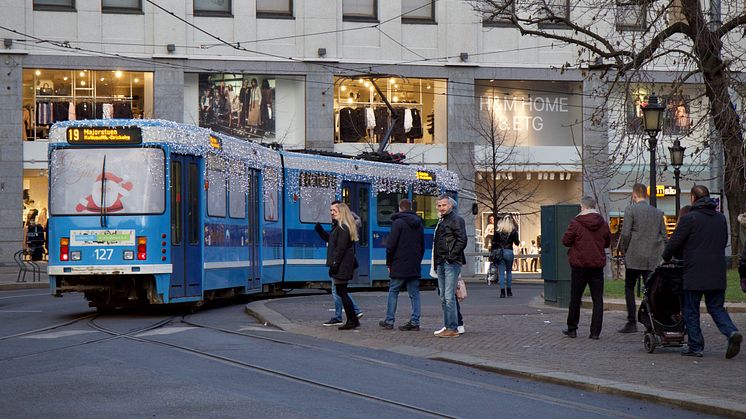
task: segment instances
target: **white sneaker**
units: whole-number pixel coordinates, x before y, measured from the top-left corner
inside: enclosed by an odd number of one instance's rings
[[[437,335],[445,331],[446,329],[446,327],[444,327],[434,332],[434,335]]]
[[[458,326],[457,329],[457,330],[459,334],[463,334],[465,333],[465,329],[463,325],[462,326]]]

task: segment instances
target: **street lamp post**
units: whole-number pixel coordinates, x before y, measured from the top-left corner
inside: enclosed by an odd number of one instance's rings
[[[653,207],[657,207],[656,186],[656,156],[657,136],[661,129],[664,106],[658,102],[658,98],[653,92],[649,97],[647,103],[641,106],[645,129],[649,136],[650,166],[650,203]]]
[[[676,139],[673,146],[669,148],[671,160],[671,164],[674,168],[675,187],[676,191],[675,200],[675,211],[676,219],[678,220],[680,208],[680,189],[679,185],[680,175],[680,169],[683,164],[684,153],[686,148],[681,146],[679,139]]]

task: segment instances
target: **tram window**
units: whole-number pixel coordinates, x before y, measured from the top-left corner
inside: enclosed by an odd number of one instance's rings
[[[188,167],[188,206],[188,236],[189,244],[200,244],[200,199],[199,195],[200,191],[199,175],[198,166],[191,162]]]
[[[181,236],[182,230],[182,199],[183,195],[182,188],[182,182],[181,163],[173,160],[171,170],[171,240],[172,244],[176,245],[180,244],[182,240]]]
[[[432,227],[436,226],[439,218],[436,206],[437,197],[433,195],[423,195],[413,194],[415,211],[424,221],[424,227]]]
[[[222,169],[222,162],[215,158],[208,158],[208,175],[207,208],[207,212],[209,216],[218,217],[226,217],[226,178],[225,173]]]
[[[335,200],[335,178],[330,175],[311,173],[301,173],[299,177],[300,187],[300,221],[304,223],[330,223],[329,206],[331,202]]]
[[[246,188],[241,186],[246,184],[247,181],[246,176],[246,171],[244,167],[240,167],[238,170],[234,170],[229,179],[229,213],[231,218],[246,218]]]
[[[407,198],[407,193],[379,193],[377,196],[377,224],[380,226],[389,226],[393,224],[391,218],[398,210],[398,204],[402,199]]]
[[[262,185],[263,185],[264,211],[264,219],[267,221],[278,221],[278,194],[277,171],[273,169],[265,169],[263,176],[263,180]]]

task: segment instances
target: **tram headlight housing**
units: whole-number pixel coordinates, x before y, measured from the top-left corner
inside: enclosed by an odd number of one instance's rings
[[[134,260],[134,251],[130,250],[124,250],[123,253],[123,259],[126,260]]]
[[[71,251],[70,254],[70,260],[73,261],[80,261],[81,259],[81,252],[79,251]]]

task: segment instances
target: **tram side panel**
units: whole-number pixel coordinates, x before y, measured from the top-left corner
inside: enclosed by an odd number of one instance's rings
[[[261,213],[259,221],[261,225],[261,277],[261,283],[266,285],[279,283],[283,281],[284,260],[283,231],[284,215],[282,209],[281,179],[277,178],[279,174],[277,169],[266,169],[262,170],[261,190],[258,196],[260,201],[259,208]]]

